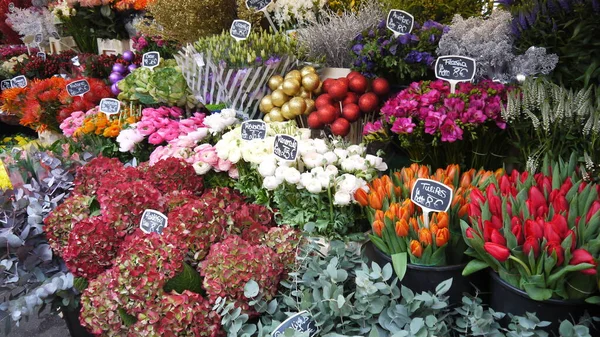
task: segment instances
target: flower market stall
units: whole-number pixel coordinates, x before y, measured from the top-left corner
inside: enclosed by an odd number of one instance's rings
[[[62,317],[70,336],[352,337],[527,336],[600,336],[600,155],[597,141],[600,137],[600,3],[594,0],[471,1],[355,0],[290,1],[286,0],[176,1],[166,0],[40,1],[0,0],[0,123],[0,213],[1,326],[4,334],[41,312]]]

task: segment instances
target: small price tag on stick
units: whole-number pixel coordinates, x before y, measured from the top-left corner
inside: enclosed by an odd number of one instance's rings
[[[120,110],[120,105],[121,105],[119,100],[111,98],[104,98],[100,101],[99,108],[100,112],[105,113],[108,117],[111,115],[118,114]]]
[[[2,91],[7,89],[11,89],[13,86],[12,80],[8,79],[10,80],[5,80],[1,81],[0,86],[0,87]]]
[[[308,311],[302,311],[290,317],[281,323],[271,334],[272,337],[282,337],[287,329],[291,329],[299,333],[308,333],[308,336],[311,337],[315,336],[319,330],[315,322],[312,317]]]
[[[12,87],[24,88],[26,87],[28,83],[27,79],[24,75],[20,75],[20,76],[15,77],[11,80],[12,82]]]
[[[155,210],[150,209],[146,209],[142,215],[140,223],[140,228],[145,234],[154,233],[162,234],[163,230],[167,227],[168,221],[167,216],[160,212]]]
[[[387,18],[386,23],[387,28],[393,32],[395,37],[402,35],[409,34],[412,30],[414,26],[414,17],[410,14],[404,11],[392,9],[388,14]]]
[[[84,94],[90,91],[90,86],[87,80],[78,80],[67,84],[66,88],[70,96],[78,96],[83,97]]]
[[[152,70],[159,65],[161,60],[159,52],[152,51],[154,52],[148,52],[144,54],[143,55],[142,62],[142,66],[145,67],[152,69]]]
[[[439,56],[435,65],[435,71],[436,77],[449,82],[451,86],[451,93],[455,93],[456,84],[460,82],[469,82],[473,80],[476,72],[476,61],[473,59],[468,57],[453,55],[446,56]]]
[[[242,20],[234,20],[230,29],[230,35],[237,41],[241,41],[247,39],[250,34],[251,29],[251,25],[249,22]]]
[[[411,191],[411,201],[422,208],[423,212],[425,227],[429,229],[429,212],[447,212],[452,202],[453,191],[449,186],[434,180],[419,178],[421,179],[417,179]]]
[[[251,120],[247,121],[244,121],[241,126],[241,134],[242,140],[249,141],[255,139],[265,139],[267,132],[267,126],[265,122],[260,120]]]
[[[38,52],[37,55],[37,57],[41,58],[44,61],[46,61],[46,53],[44,52]]]
[[[274,155],[279,158],[288,161],[295,161],[297,157],[298,151],[298,141],[294,137],[287,135],[276,135],[274,143]]]
[[[274,31],[278,31],[277,27],[275,25],[267,12],[267,7],[271,4],[273,0],[246,0],[246,7],[251,10],[263,12],[269,23],[274,30]]]

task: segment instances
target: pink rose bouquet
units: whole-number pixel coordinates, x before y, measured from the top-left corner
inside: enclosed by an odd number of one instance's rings
[[[453,95],[450,91],[450,85],[446,82],[437,80],[416,82],[387,101],[381,110],[381,120],[365,125],[363,133],[367,141],[384,140],[393,139],[409,156],[412,161],[429,164],[435,167],[441,167],[451,164],[464,164],[470,167],[478,167],[487,166],[489,160],[494,158],[494,138],[502,134],[507,125],[501,115],[501,107],[509,89],[505,85],[485,79],[477,84],[460,83]]]

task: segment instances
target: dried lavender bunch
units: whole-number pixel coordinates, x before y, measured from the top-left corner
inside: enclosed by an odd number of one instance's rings
[[[532,76],[538,74],[549,74],[554,68],[559,60],[555,54],[547,55],[544,48],[535,48],[519,56],[515,55],[514,38],[511,32],[511,24],[512,18],[509,12],[496,9],[488,19],[472,17],[464,20],[459,14],[455,16],[450,27],[450,31],[441,38],[437,51],[438,55],[461,55],[471,57],[477,60],[477,70],[476,79],[487,78],[505,82],[514,81],[518,75]]]
[[[336,67],[347,68],[351,67],[353,61],[353,57],[350,52],[354,38],[363,31],[368,30],[375,27],[384,16],[382,9],[377,1],[366,1],[356,12],[346,11],[340,15],[332,11],[326,11],[317,22],[302,29],[298,29],[298,37],[299,46],[306,51],[307,55],[310,60],[320,60],[324,57],[324,65],[328,67]]]

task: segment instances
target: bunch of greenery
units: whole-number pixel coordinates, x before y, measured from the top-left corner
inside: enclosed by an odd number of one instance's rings
[[[541,159],[547,156],[551,161],[560,158],[568,158],[573,152],[580,157],[587,157],[587,162],[598,164],[600,160],[600,89],[593,86],[577,91],[569,90],[544,79],[528,79],[519,90],[514,90],[507,95],[507,104],[502,106],[502,115],[508,124],[509,139],[519,151],[517,157],[513,159],[519,167],[534,171],[539,167]]]
[[[599,1],[561,0],[504,0],[499,2],[513,14],[512,30],[517,39],[516,45],[522,53],[531,46],[538,46],[545,47],[549,53],[556,53],[559,57],[559,62],[552,75],[552,80],[569,88],[581,88],[600,83],[600,25],[598,25],[598,17],[600,13],[600,5]]]
[[[491,0],[452,0],[448,1],[430,0],[379,0],[387,12],[391,9],[400,9],[412,14],[417,22],[424,22],[428,20],[433,20],[442,23],[449,23],[455,14],[459,14],[464,17],[485,16],[491,13],[495,1]]]

